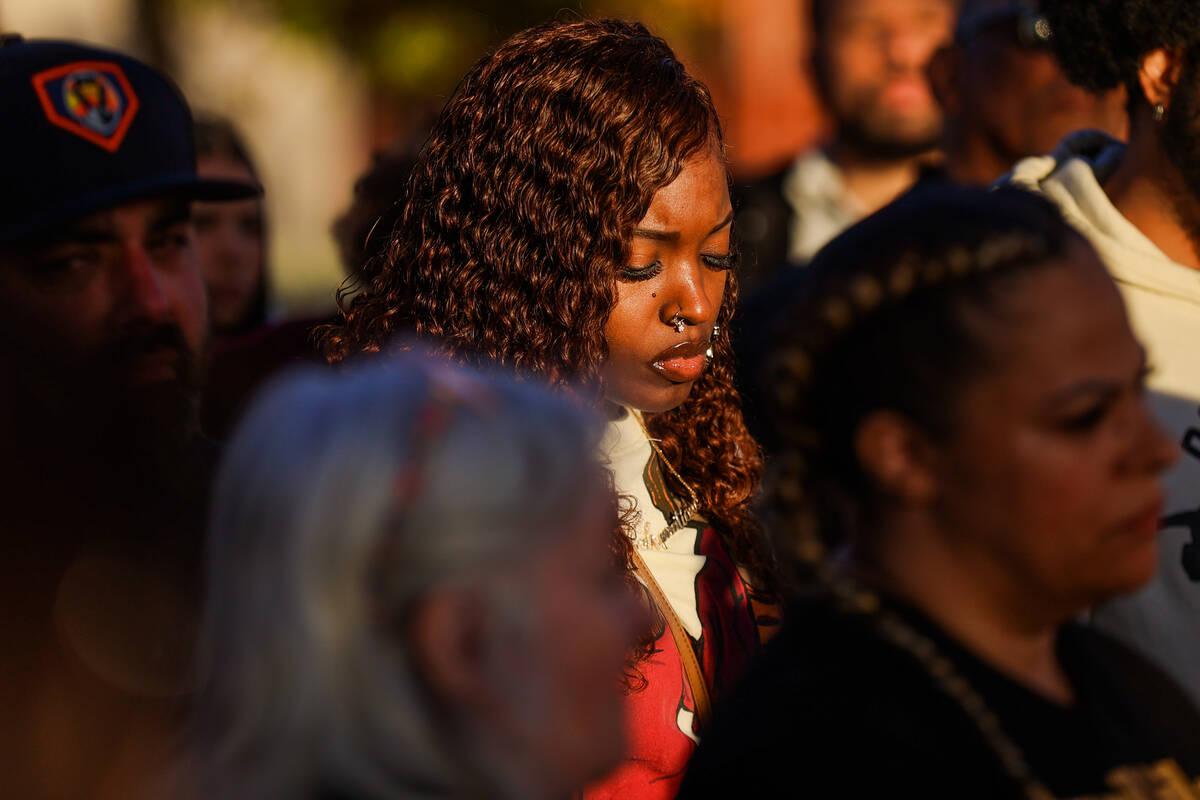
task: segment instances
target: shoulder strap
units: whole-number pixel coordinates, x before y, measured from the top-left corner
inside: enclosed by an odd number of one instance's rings
[[[692,641],[655,578],[638,552],[633,549],[633,561],[636,573],[647,588],[666,621],[680,655],[686,679],[692,693],[701,728],[706,728],[711,719],[712,712],[708,686],[696,655]]]

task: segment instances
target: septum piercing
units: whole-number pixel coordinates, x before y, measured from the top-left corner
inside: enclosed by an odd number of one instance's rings
[[[676,313],[669,323],[673,328],[676,333],[682,333],[685,328],[685,322],[679,313]]]

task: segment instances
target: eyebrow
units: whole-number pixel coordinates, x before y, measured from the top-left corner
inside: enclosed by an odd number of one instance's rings
[[[1081,397],[1098,396],[1106,399],[1118,393],[1126,382],[1120,380],[1100,379],[1085,379],[1051,395],[1046,402],[1047,407],[1052,408],[1068,404],[1072,401]],[[1147,356],[1145,351],[1142,347],[1139,361],[1138,380],[1143,380],[1149,371]]]
[[[192,217],[192,209],[189,201],[177,201],[167,206],[151,220],[149,228],[152,232],[160,232],[177,224],[190,221]]]
[[[634,229],[633,236],[654,241],[674,242],[679,240],[681,235],[679,231],[670,231],[651,229],[639,228]],[[714,234],[728,226],[732,223],[734,215],[732,209],[724,219],[706,234],[706,238]]]
[[[106,244],[116,242],[119,238],[109,224],[102,222],[83,222],[72,225],[61,231],[54,231],[37,243],[37,249],[67,245]],[[160,233],[173,226],[191,220],[191,204],[184,199],[164,206],[151,220],[148,228],[151,233]]]

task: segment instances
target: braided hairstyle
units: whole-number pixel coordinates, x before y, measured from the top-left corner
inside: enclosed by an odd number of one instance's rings
[[[803,282],[772,318],[776,350],[765,362],[760,380],[767,388],[766,406],[776,433],[778,455],[768,472],[763,501],[764,524],[773,537],[788,579],[803,585],[819,574],[825,553],[870,527],[879,496],[855,454],[854,439],[861,422],[873,412],[887,408],[903,415],[937,442],[954,434],[959,393],[973,377],[988,369],[990,350],[978,320],[996,316],[1003,301],[1029,273],[1060,263],[1070,244],[1084,241],[1047,201],[1017,189],[983,190],[943,186],[920,188],[837,237],[814,259]]]
[[[1065,72],[1074,83],[1095,92],[1107,91],[1123,84],[1128,90],[1131,103],[1144,97],[1138,78],[1141,59],[1156,48],[1179,48],[1191,52],[1200,41],[1200,5],[1192,0],[1041,0],[1041,10],[1050,23],[1054,34],[1052,41],[1058,58]]]
[[[365,265],[358,278],[362,290],[352,299],[338,297],[344,322],[323,332],[324,351],[331,362],[383,348],[396,331],[407,329],[464,363],[497,362],[558,388],[582,384],[599,399],[603,394],[601,368],[608,354],[604,330],[616,300],[617,270],[628,261],[633,230],[645,215],[657,190],[673,182],[689,159],[711,148],[724,152],[721,127],[708,90],[685,70],[667,44],[639,24],[614,20],[552,22],[521,32],[475,64],[444,108],[405,188],[403,212],[383,256]],[[701,510],[720,532],[732,556],[769,586],[773,570],[766,544],[748,506],[762,470],[759,450],[744,424],[733,380],[731,343],[725,336],[715,342],[713,364],[679,408],[646,417],[664,455],[699,496]],[[730,274],[717,322],[726,331],[736,300],[736,279]]]

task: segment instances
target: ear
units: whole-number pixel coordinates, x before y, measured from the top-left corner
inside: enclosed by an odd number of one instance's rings
[[[927,435],[905,416],[893,411],[876,411],[867,416],[856,431],[854,445],[857,457],[864,471],[882,494],[904,505],[920,505],[930,502],[938,496],[939,484],[935,450]]]
[[[962,67],[962,51],[954,44],[947,44],[938,48],[931,57],[927,69],[928,77],[934,96],[946,115],[955,117],[961,114],[959,83]]]
[[[1183,65],[1183,52],[1177,49],[1157,48],[1142,57],[1138,78],[1143,93],[1151,107],[1161,104],[1165,107],[1170,108],[1171,97],[1180,77]]]
[[[429,593],[416,608],[407,631],[412,658],[421,677],[435,696],[453,707],[477,709],[487,702],[488,688],[485,660],[485,627],[488,623],[486,611],[476,594],[466,587],[442,587]]]

